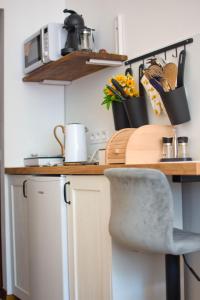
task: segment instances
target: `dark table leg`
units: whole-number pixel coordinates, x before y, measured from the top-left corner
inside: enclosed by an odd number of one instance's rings
[[[180,256],[176,255],[165,255],[165,259],[166,277],[166,300],[179,300],[181,299],[180,292]]]

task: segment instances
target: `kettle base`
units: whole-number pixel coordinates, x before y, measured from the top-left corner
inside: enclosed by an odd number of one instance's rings
[[[64,162],[64,164],[62,165],[67,166],[71,166],[75,165],[73,166],[82,165],[98,165],[98,162],[90,162],[86,161],[84,162],[70,162],[72,163],[68,162]]]

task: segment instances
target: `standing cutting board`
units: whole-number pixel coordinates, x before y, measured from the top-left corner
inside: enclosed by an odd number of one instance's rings
[[[108,142],[106,149],[106,164],[116,164],[114,163],[131,164],[152,163],[159,162],[162,157],[162,137],[170,137],[174,136],[174,132],[172,126],[164,125],[145,125],[136,129],[132,128],[123,129],[115,133]]]
[[[171,126],[153,125],[146,125],[139,128],[130,136],[127,146],[125,155],[126,157],[125,162],[126,164],[143,163],[152,163],[160,161],[162,157],[162,137],[170,137],[174,136],[173,128]]]

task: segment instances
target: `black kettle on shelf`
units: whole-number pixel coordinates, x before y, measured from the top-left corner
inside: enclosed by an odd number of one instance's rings
[[[61,53],[63,56],[72,52],[81,50],[82,51],[92,51],[94,47],[94,40],[93,33],[94,29],[89,28],[85,26],[85,23],[83,17],[74,11],[66,9],[62,12],[71,14],[65,18],[63,28],[65,28],[67,32],[67,39],[65,44],[65,48],[61,49]]]

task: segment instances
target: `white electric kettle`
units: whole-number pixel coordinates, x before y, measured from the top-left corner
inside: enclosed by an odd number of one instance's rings
[[[86,134],[86,128],[83,124],[77,123],[72,123],[64,126],[62,125],[57,125],[54,129],[54,135],[61,147],[61,153],[65,158],[65,162],[83,162],[87,161],[87,155]],[[56,133],[58,128],[61,128],[64,135],[64,144],[61,142]]]

